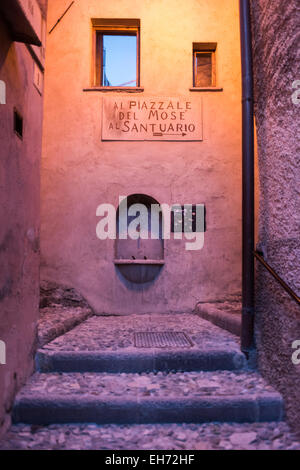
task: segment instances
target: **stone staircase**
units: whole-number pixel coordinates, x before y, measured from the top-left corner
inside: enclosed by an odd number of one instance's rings
[[[36,361],[37,370],[16,398],[13,411],[13,422],[37,425],[49,425],[55,423],[137,424],[148,423],[207,423],[211,422],[252,423],[282,421],[284,410],[282,397],[255,371],[248,368],[244,355],[240,352],[238,338],[196,315],[190,314],[164,315],[139,315],[90,318],[77,327],[46,345],[37,352]],[[190,342],[186,346],[136,347],[136,334],[141,332],[147,333],[176,332],[184,333]]]

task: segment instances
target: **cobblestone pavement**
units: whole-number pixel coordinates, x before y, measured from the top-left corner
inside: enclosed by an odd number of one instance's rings
[[[0,451],[5,449],[60,450],[143,450],[224,450],[300,450],[300,444],[285,423],[271,423],[239,424],[227,423],[223,424],[215,423],[198,425],[194,424],[121,425],[105,425],[101,426],[93,425],[52,425],[48,427],[21,425],[13,426],[8,433],[4,440],[0,441]]]
[[[172,398],[206,396],[255,395],[261,392],[275,392],[258,373],[247,371],[232,372],[228,371],[206,372],[199,372],[169,373],[160,372],[156,373],[130,374],[88,373],[38,373],[31,377],[26,385],[21,391],[18,396],[24,395],[28,397],[37,393],[46,397],[53,395],[58,396],[84,395],[104,397],[119,397],[126,396],[126,398],[147,396]]]
[[[167,450],[244,449],[295,449],[300,450],[300,444],[290,430],[286,423],[274,423],[255,423],[155,424],[121,425],[72,424],[44,426],[19,424],[12,427],[0,443],[0,449],[108,449],[112,450],[131,449]],[[226,370],[213,372],[192,372],[135,374],[85,373],[59,373],[35,374],[20,394],[41,394],[47,396],[75,395],[129,396],[173,397],[211,395],[256,395],[262,391],[272,393],[273,389],[255,371],[241,370],[233,372]],[[134,333],[141,331],[185,331],[193,341],[192,349],[240,351],[239,338],[194,314],[178,314],[174,315],[134,315],[125,317],[117,316],[104,317],[93,316],[63,335],[43,347],[51,352],[68,351],[123,351],[138,350],[134,346]]]
[[[238,338],[232,334],[193,314],[188,314],[160,315],[156,314],[150,315],[133,315],[127,316],[112,316],[108,317],[102,316],[95,316],[90,318],[67,333],[62,337],[56,339],[44,347],[45,350],[58,351],[89,351],[129,349],[134,347],[134,333],[142,331],[182,331],[188,334],[197,348],[206,349],[240,350]]]

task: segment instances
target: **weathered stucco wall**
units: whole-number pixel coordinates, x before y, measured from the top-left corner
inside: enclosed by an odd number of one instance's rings
[[[299,220],[299,152],[298,129],[299,107],[292,102],[292,83],[300,77],[297,35],[299,12],[299,3],[295,0],[284,3],[278,1],[252,0],[254,60],[255,94],[255,109],[257,129],[260,183],[259,241],[265,252],[267,261],[294,290],[299,293],[300,283],[299,257],[300,253]],[[261,266],[257,266],[256,303],[256,338],[259,356],[259,366],[262,372],[275,384],[285,397],[288,417],[299,430],[300,416],[299,392],[300,388],[300,366],[294,365],[291,358],[293,351],[292,342],[300,339],[300,325],[299,308],[272,277]]]
[[[0,435],[9,423],[9,413],[14,395],[33,368],[33,356],[36,322],[38,315],[39,291],[39,215],[40,167],[42,124],[42,98],[33,84],[33,60],[24,44],[12,42],[6,27],[0,17],[0,79],[6,83],[6,104],[0,104],[0,232],[0,340],[6,344],[6,364],[0,364]],[[14,107],[23,117],[23,141],[14,132]]]
[[[45,106],[42,175],[42,261],[41,272],[43,278],[71,285],[80,291],[98,313],[166,312],[192,310],[198,300],[215,300],[240,292],[241,254],[241,171],[240,60],[238,3],[234,0],[189,0],[144,1],[130,0],[113,2],[89,0],[84,2],[76,2],[48,38],[47,46]],[[91,83],[91,65],[92,49],[91,18],[121,18],[141,19],[141,82],[144,92],[131,97],[141,99],[145,96],[170,96],[203,101],[203,142],[101,142],[101,109],[103,97],[109,95],[99,92],[83,92]],[[167,240],[165,244],[165,266],[158,280],[142,289],[128,288],[116,273],[114,265],[114,241],[100,241],[96,236],[96,209],[100,203],[112,203],[117,207],[119,195],[128,195],[140,192],[153,197],[160,203],[205,203],[207,208],[207,231],[203,250],[191,252],[185,250],[185,241]],[[218,83],[225,91],[214,93],[197,93],[188,91],[192,84],[192,42],[217,42],[217,67]],[[68,5],[68,1],[54,0],[49,3],[48,30],[52,27]]]

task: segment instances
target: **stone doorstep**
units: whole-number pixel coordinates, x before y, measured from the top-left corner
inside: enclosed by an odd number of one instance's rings
[[[18,423],[43,425],[68,423],[125,424],[156,423],[184,423],[225,422],[278,422],[283,420],[283,402],[281,396],[275,392],[258,395],[238,396],[207,396],[187,398],[147,397],[135,397],[127,398],[117,397],[101,399],[86,395],[82,396],[71,395],[65,396],[57,395],[49,397],[39,395],[23,396],[16,399],[13,411],[13,422]]]
[[[108,374],[96,373],[44,374],[36,373],[17,396],[13,410],[13,419],[15,423],[37,424],[86,423],[108,424],[157,423],[186,423],[221,422],[260,422],[283,421],[283,398],[255,372],[245,371],[230,372],[225,370],[216,372],[195,372],[171,374]]]
[[[246,364],[246,359],[243,353],[236,350],[223,350],[177,349],[146,349],[126,348],[115,351],[53,351],[45,349],[38,350],[36,357],[36,369],[40,372],[80,372],[135,373],[159,371],[206,371],[229,370],[239,370],[245,368]]]
[[[229,313],[226,311],[222,310],[222,305],[206,303],[201,303],[196,305],[194,313],[198,315],[202,318],[209,321],[220,328],[224,329],[237,336],[240,336],[241,332],[241,313]]]

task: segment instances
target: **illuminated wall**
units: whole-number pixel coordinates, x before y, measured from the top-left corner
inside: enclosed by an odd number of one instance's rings
[[[197,302],[222,299],[241,291],[241,173],[240,54],[238,4],[235,0],[164,0],[132,0],[108,2],[104,0],[87,0],[76,1],[47,39],[46,83],[42,175],[42,260],[41,273],[43,278],[73,285],[83,294],[98,313],[177,312],[192,310]],[[206,204],[207,226],[203,250],[187,252],[184,240],[164,240],[164,265],[157,280],[141,287],[125,282],[114,263],[115,245],[113,240],[100,241],[96,235],[97,222],[96,209],[102,202],[118,206],[120,196],[127,196],[133,194],[144,194],[153,198],[161,204]],[[165,97],[179,98],[197,105],[202,101],[203,141],[112,141],[102,141],[101,136],[103,99],[130,98],[137,100]],[[91,86],[92,62],[92,18],[140,19],[140,86],[143,90],[138,93],[87,91]],[[193,84],[193,43],[216,43],[216,84],[223,91],[189,91]],[[49,3],[48,32],[68,6],[69,1],[53,0]]]

